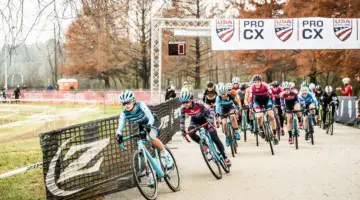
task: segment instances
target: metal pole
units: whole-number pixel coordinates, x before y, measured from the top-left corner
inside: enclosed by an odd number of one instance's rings
[[[5,71],[4,69],[5,73],[5,84],[4,86],[7,90],[7,37],[5,36],[4,52],[4,65]]]

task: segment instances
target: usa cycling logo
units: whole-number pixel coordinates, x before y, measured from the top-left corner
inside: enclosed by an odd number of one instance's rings
[[[352,31],[352,23],[351,19],[335,19],[334,18],[333,23],[334,32],[337,38],[342,41],[346,41],[351,35]]]
[[[233,37],[234,33],[234,20],[231,20],[221,19],[216,21],[216,31],[218,36],[223,42],[227,42]]]
[[[293,19],[275,19],[275,31],[276,35],[281,41],[285,42],[291,38],[293,31]]]

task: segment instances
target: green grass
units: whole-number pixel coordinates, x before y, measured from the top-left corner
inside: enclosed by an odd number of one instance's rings
[[[39,134],[42,132],[36,132],[28,139],[21,139],[21,135],[34,129],[32,124],[26,126],[7,128],[9,129],[0,129],[0,173],[4,173],[13,170],[42,161],[42,154],[39,142]],[[45,199],[45,191],[42,167],[30,170],[24,173],[5,178],[6,179],[0,179],[0,200]],[[75,120],[71,121],[71,124],[75,124],[117,115],[121,112],[121,106],[106,106],[106,108],[100,105],[96,107],[99,108],[99,112],[92,112],[84,113]],[[83,108],[85,105],[68,105],[56,104],[57,112],[65,112],[70,110],[75,110],[78,108]],[[1,142],[1,138],[10,135],[19,135],[20,139],[16,139],[12,141],[5,142]]]

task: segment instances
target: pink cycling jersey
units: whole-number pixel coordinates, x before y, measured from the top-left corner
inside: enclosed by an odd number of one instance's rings
[[[279,99],[280,97],[280,93],[284,91],[282,87],[279,87],[275,88],[271,86],[271,89],[272,93],[276,99]]]
[[[256,88],[255,84],[251,85],[250,89],[249,100],[250,104],[254,104],[254,98],[255,96],[260,97],[260,98],[269,96],[273,101],[275,100],[274,95],[273,95],[271,90],[268,84],[262,82],[259,88]]]

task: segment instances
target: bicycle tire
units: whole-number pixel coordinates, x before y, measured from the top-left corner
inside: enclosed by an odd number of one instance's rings
[[[330,113],[328,108],[327,114],[327,118],[326,122],[327,120],[326,134],[329,134],[330,127],[331,123],[330,118]]]
[[[223,157],[221,157],[221,160],[219,162],[221,166],[226,173],[230,173],[230,167],[228,167],[225,163],[225,161]]]
[[[244,110],[242,113],[242,126],[244,137],[244,142],[248,141],[247,140],[247,118],[246,113]]]
[[[259,137],[258,139],[259,135],[258,137],[259,133],[259,129],[257,125],[256,119],[253,120],[254,128],[253,126],[255,136],[256,138],[256,146],[259,146]]]
[[[157,177],[155,171],[147,158],[147,156],[146,158],[141,150],[138,150],[133,153],[132,168],[134,181],[141,194],[142,194],[145,199],[149,200],[153,200],[157,198],[158,188],[158,184]],[[142,169],[142,166],[139,167],[138,164],[139,158],[138,160],[137,155],[141,155],[144,160],[146,160],[148,168],[148,170],[144,169],[147,171],[150,170],[150,174],[152,174],[154,179],[154,193],[151,195],[146,194],[144,190],[142,189],[141,184],[138,178],[137,173],[137,169],[140,168]],[[139,173],[142,173],[143,170],[139,170],[142,171]],[[147,179],[146,180],[147,182]]]
[[[271,131],[270,127],[268,123],[266,123],[265,126],[265,137],[267,137],[268,142],[270,146],[271,154],[274,155],[273,144],[272,146],[273,137],[271,133],[270,135]]]
[[[212,152],[211,148],[208,146],[204,140],[200,141],[200,148],[201,152],[206,164],[211,172],[215,177],[217,179],[221,179],[222,177],[222,173],[221,171],[219,162],[216,159],[214,155],[214,152]],[[210,167],[210,162],[206,155],[206,154],[203,149],[204,147],[205,145],[209,150],[209,151],[213,158],[210,160],[213,161],[216,165],[217,169],[213,169],[211,165]],[[218,173],[215,172],[218,171]]]
[[[165,164],[162,159],[161,159],[160,159],[164,173],[165,173],[165,175],[164,179],[169,188],[174,192],[179,191],[180,189],[181,184],[180,175],[177,165],[176,161],[172,153],[168,147],[166,145],[165,148],[168,152],[172,158],[174,165],[172,169],[170,170],[175,170],[176,172],[177,182],[176,184],[178,185],[174,185],[171,181],[174,179],[169,177],[171,176],[168,176],[168,171],[165,166]],[[160,157],[161,158],[161,154]]]
[[[233,139],[232,127],[231,129],[231,124],[228,123],[226,124],[227,128],[226,126],[227,131],[226,132],[226,136],[230,143],[230,147],[231,151],[233,157],[235,157],[235,143],[233,141],[234,137]]]
[[[329,112],[329,116],[332,116],[328,119],[330,119],[330,126],[331,124],[330,131],[330,135],[333,135],[333,126],[334,122],[332,112],[333,107],[332,109],[332,106]]]
[[[281,133],[280,124],[281,126],[280,122],[280,118],[279,117],[277,108],[275,109],[276,111],[275,110],[274,115],[276,123],[276,128],[277,134],[276,132],[278,141],[279,143],[281,138]]]
[[[311,121],[309,121],[310,123],[309,124],[309,128],[310,134],[311,144],[314,145],[314,135],[313,137],[314,131],[314,126],[313,119],[313,115],[312,116],[311,113],[309,117]]]
[[[293,137],[295,137],[295,146],[297,150],[298,148],[298,140],[299,132],[298,125],[297,116],[295,116],[295,118],[293,120],[294,132]]]

